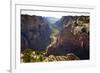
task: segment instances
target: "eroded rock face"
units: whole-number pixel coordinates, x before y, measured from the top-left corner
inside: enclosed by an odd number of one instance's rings
[[[81,45],[80,41],[74,38],[76,37],[71,33],[73,32],[71,32],[66,29],[64,29],[60,34],[57,41],[56,46],[57,47],[53,47],[53,46],[49,48],[48,49],[48,54],[60,55],[64,55],[71,52],[75,52],[74,53],[79,51],[81,47],[80,45]]]
[[[59,34],[57,42],[55,45],[57,46],[55,47],[52,46],[48,48],[47,55],[53,54],[54,55],[64,55],[68,53],[72,53],[71,52],[78,56],[80,59],[89,59],[89,31],[86,30],[90,29],[84,26],[85,23],[88,27],[89,25],[89,17],[85,16],[87,17],[82,16],[80,17],[71,17],[74,19],[70,20],[73,22],[71,23],[70,21],[71,24],[67,27],[64,26],[60,33]],[[75,27],[79,27],[80,29],[79,30],[77,29],[78,32],[73,31],[77,28]],[[68,23],[67,21],[66,26]],[[77,22],[77,26],[76,24]],[[66,21],[66,18],[65,19]],[[80,28],[81,27],[83,28]]]
[[[41,16],[37,16],[33,15],[34,16],[26,15],[21,15],[21,45],[22,43],[21,49],[31,48],[37,50],[41,50],[45,49],[48,44],[49,44],[50,38],[49,39],[50,35],[50,29],[47,23],[45,23],[45,22]]]

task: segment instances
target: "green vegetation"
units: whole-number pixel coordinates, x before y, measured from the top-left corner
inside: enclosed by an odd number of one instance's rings
[[[21,60],[24,62],[39,62],[44,60],[46,58],[43,56],[45,51],[38,51],[30,49],[26,49],[21,53],[22,57],[21,55]]]
[[[27,63],[32,62],[45,62],[58,61],[63,61],[67,60],[65,61],[72,60],[79,60],[79,58],[75,55],[72,53],[68,54],[64,56],[58,56],[50,55],[47,57],[45,56],[46,52],[47,51],[40,51],[29,49],[25,49],[21,54],[21,62]]]

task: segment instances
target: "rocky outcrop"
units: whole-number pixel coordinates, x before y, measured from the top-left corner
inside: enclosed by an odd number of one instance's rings
[[[54,61],[69,61],[76,60],[80,60],[79,57],[78,58],[75,54],[71,53],[69,53],[64,56],[58,56],[50,55],[44,60],[45,62]]]

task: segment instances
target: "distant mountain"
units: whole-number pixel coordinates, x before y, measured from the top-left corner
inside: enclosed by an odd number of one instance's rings
[[[45,19],[49,22],[47,23],[53,24],[59,20],[61,19],[54,17],[44,17],[44,19]]]
[[[61,18],[49,17],[43,17],[45,22],[48,23],[50,28],[52,29],[56,29],[60,31],[65,27],[69,26],[72,22],[72,16],[62,16]]]
[[[43,17],[44,21],[48,24],[51,29],[55,28],[56,30],[56,24],[55,23],[60,20],[60,18],[50,17]]]

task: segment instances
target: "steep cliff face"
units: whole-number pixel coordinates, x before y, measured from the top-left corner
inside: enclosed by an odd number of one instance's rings
[[[89,24],[89,16],[67,16],[69,17],[65,16],[63,16],[61,22],[63,19],[62,28],[63,28],[60,32],[58,36],[57,41],[55,45],[56,45],[56,47],[52,46],[48,48],[48,50],[47,54],[60,55],[64,55],[68,53],[73,53],[79,57],[81,59],[89,59],[89,26],[88,28]],[[61,23],[60,21],[59,23]]]
[[[41,50],[45,49],[48,44],[49,44],[50,38],[50,31],[51,31],[47,23],[46,24],[44,20],[41,16],[37,16],[33,15],[34,16],[26,15],[21,15],[21,42],[22,46],[21,44],[21,50],[28,48],[31,48],[35,50]]]

